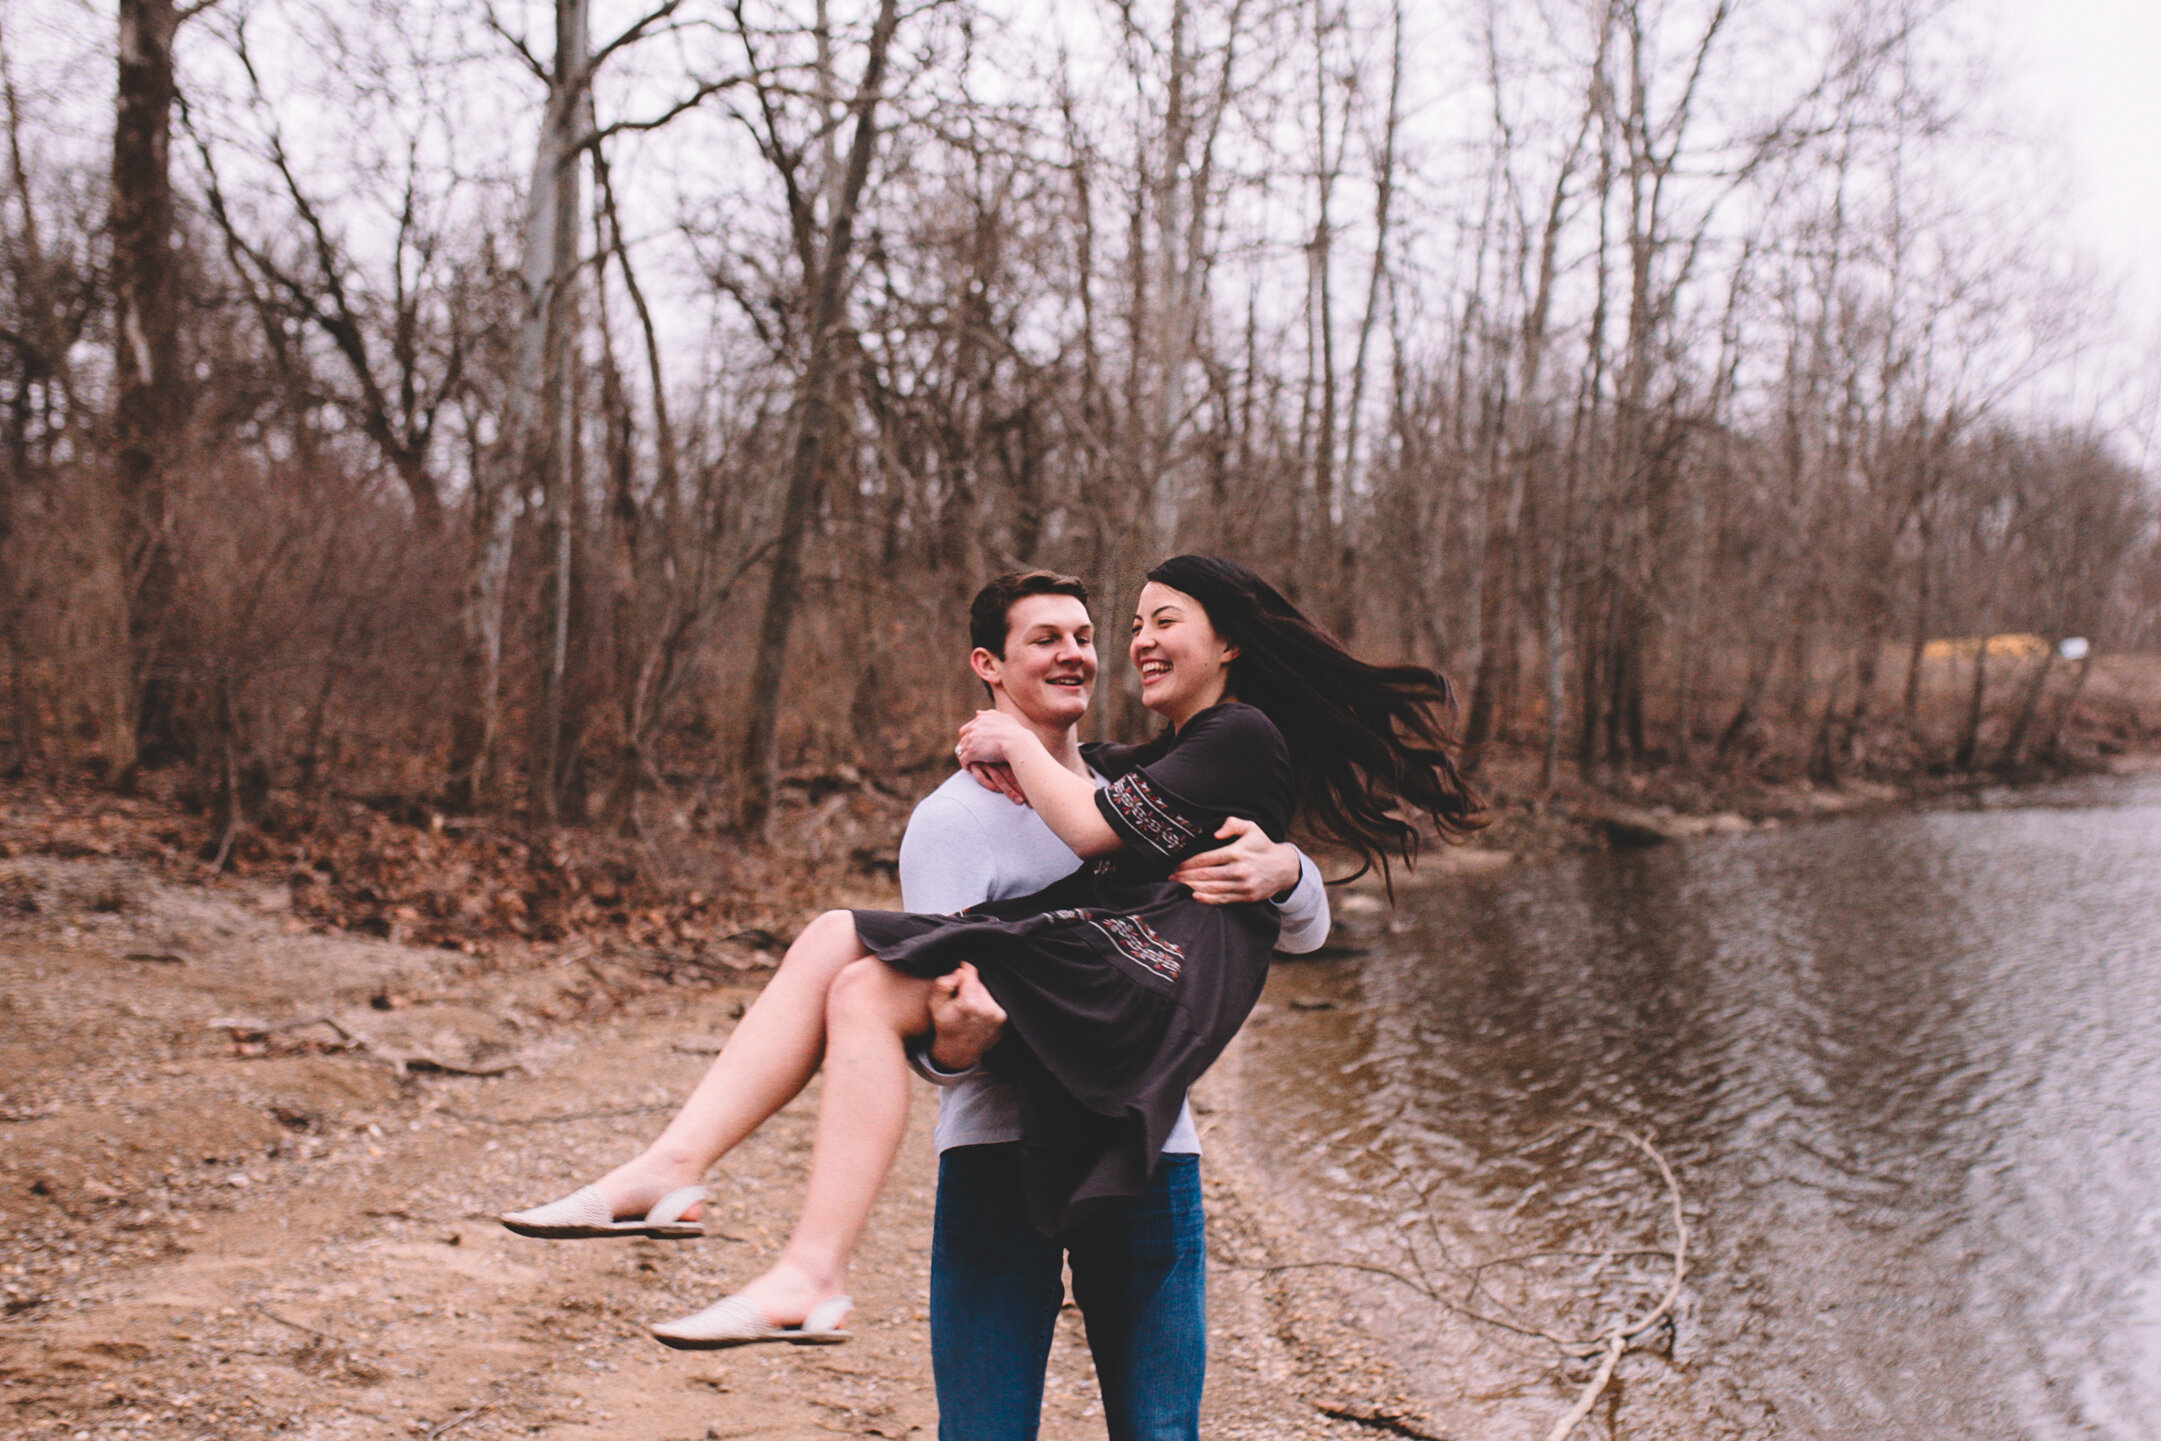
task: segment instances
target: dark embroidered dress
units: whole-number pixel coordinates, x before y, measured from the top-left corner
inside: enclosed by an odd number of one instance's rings
[[[1126,845],[1033,895],[990,902],[947,917],[871,910],[852,913],[864,947],[903,972],[929,978],[971,961],[1008,1017],[1008,1033],[987,1062],[1014,1082],[1021,1102],[1023,1180],[1031,1224],[1049,1236],[1069,1231],[1103,1200],[1142,1193],[1187,1092],[1240,1028],[1261,990],[1280,921],[1271,905],[1206,906],[1167,876],[1183,857],[1215,846],[1214,833],[1230,815],[1253,819],[1273,840],[1284,838],[1293,784],[1286,747],[1274,724],[1257,708],[1228,701],[1193,716],[1173,737],[1136,748],[1088,746],[1087,759],[1112,784],[1096,793],[1098,808]]]

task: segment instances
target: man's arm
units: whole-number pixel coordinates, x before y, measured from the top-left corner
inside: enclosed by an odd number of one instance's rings
[[[1324,885],[1317,867],[1293,845],[1273,842],[1253,821],[1235,817],[1227,820],[1215,835],[1230,843],[1188,858],[1170,876],[1187,887],[1205,904],[1236,904],[1272,900],[1278,905],[1282,926],[1277,948],[1293,955],[1317,949],[1326,939],[1332,921]]]
[[[1324,881],[1316,864],[1292,847],[1300,859],[1300,879],[1289,895],[1278,902],[1281,927],[1276,948],[1287,954],[1304,954],[1319,949],[1327,940],[1332,924],[1332,917]]]
[[[961,807],[936,794],[917,806],[902,837],[898,866],[904,907],[911,911],[944,915],[989,900],[997,881],[996,854],[979,827]],[[930,1006],[934,1030],[928,1045],[910,1045],[910,1057],[919,1073],[936,1084],[950,1084],[975,1070],[981,1057],[1000,1036],[1006,1016],[982,985],[973,967],[964,965],[935,981]]]
[[[954,971],[934,979],[930,1007],[933,1029],[927,1044],[910,1049],[918,1073],[935,1084],[948,1085],[975,1071],[984,1056],[1003,1034],[1006,1014],[982,983],[975,967],[963,961]]]

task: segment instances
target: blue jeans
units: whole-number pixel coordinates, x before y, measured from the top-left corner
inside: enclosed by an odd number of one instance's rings
[[[1037,1436],[1048,1354],[1063,1295],[1062,1262],[1070,1257],[1075,1299],[1083,1316],[1101,1390],[1110,1441],[1196,1441],[1205,1362],[1205,1250],[1198,1156],[1164,1155],[1147,1194],[1107,1206],[1082,1227],[1054,1241],[1035,1232],[1024,1219],[1017,1144],[954,1147],[941,1157],[932,1249],[930,1324],[941,1441],[1032,1441]]]

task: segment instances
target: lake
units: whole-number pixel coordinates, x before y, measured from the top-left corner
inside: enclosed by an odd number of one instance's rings
[[[2145,1441],[2161,1435],[2161,777],[1986,794],[1958,807],[1853,818],[1532,865],[1405,890],[1395,912],[1347,916],[1346,933],[1367,955],[1279,964],[1241,1052],[1241,1139],[1267,1148],[1310,1255],[1372,1267],[1342,1279],[1374,1314],[1436,1414],[1489,1436],[1540,1435],[1575,1387],[1546,1344],[1443,1313],[1446,1304],[1554,1332],[1590,1334],[1656,1297],[1669,1274],[1674,1229],[1659,1172],[1620,1132],[1650,1137],[1677,1173],[1692,1234],[1691,1274],[1673,1326],[1623,1363],[1618,1386],[1578,1436],[1989,1437]]]

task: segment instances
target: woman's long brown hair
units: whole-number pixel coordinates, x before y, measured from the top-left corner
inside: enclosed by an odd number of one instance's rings
[[[1414,863],[1421,833],[1396,810],[1404,805],[1429,815],[1443,841],[1460,840],[1492,820],[1485,802],[1459,770],[1454,756],[1460,745],[1445,719],[1456,708],[1453,687],[1440,672],[1421,666],[1376,664],[1361,660],[1249,568],[1223,557],[1180,555],[1153,568],[1147,578],[1185,593],[1203,605],[1217,634],[1240,649],[1229,670],[1229,693],[1266,713],[1283,735],[1291,758],[1298,813],[1309,830],[1360,854],[1368,869],[1377,862],[1387,877],[1391,851]]]

